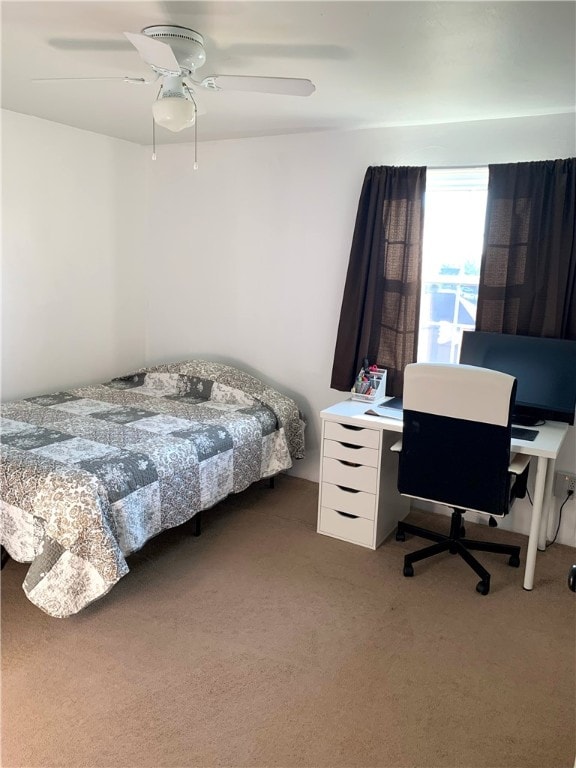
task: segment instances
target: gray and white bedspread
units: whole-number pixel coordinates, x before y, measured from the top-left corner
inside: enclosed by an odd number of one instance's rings
[[[1,543],[16,561],[31,563],[22,588],[31,601],[52,616],[67,617],[103,595],[129,570],[125,557],[162,530],[177,526],[234,492],[240,492],[254,482],[292,466],[292,460],[304,456],[304,421],[294,402],[257,379],[230,366],[201,360],[149,367],[102,385],[84,387],[8,403],[2,406],[0,483]]]

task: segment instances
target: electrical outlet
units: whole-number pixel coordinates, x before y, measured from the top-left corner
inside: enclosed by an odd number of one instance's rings
[[[557,497],[565,498],[570,490],[572,494],[576,494],[576,475],[572,473],[563,471],[556,471],[555,475],[554,490],[554,495]]]

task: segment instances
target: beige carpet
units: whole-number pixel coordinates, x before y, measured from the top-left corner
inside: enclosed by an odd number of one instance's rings
[[[2,572],[2,767],[137,767],[272,766],[424,768],[573,768],[575,752],[575,596],[567,589],[566,578],[576,550],[558,545],[539,555],[535,589],[530,594],[522,589],[523,571],[507,567],[505,558],[487,554],[479,556],[492,573],[492,592],[486,598],[475,593],[476,576],[462,561],[448,555],[417,565],[414,579],[402,577],[402,554],[423,545],[421,539],[389,540],[375,552],[316,534],[317,484],[282,476],[273,491],[262,485],[230,499],[205,515],[204,533],[194,539],[185,528],[164,533],[130,559],[131,572],[105,597],[74,618],[59,620],[46,616],[26,599],[20,587],[27,567],[10,561]],[[527,538],[470,524],[472,534],[521,543],[524,552]],[[448,518],[418,513],[410,518],[445,527]]]

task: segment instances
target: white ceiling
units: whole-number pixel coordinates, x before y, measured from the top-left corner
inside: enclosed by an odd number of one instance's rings
[[[408,125],[534,115],[573,111],[576,103],[576,2],[417,2],[355,1],[308,2],[304,0],[247,2],[243,0],[202,2],[135,2],[77,0],[73,2],[15,0],[2,3],[2,107],[141,144],[151,144],[151,108],[159,86],[142,86],[116,81],[32,83],[32,78],[149,76],[151,72],[122,33],[154,24],[171,23],[190,27],[204,35],[208,62],[197,73],[200,79],[211,74],[239,74],[311,78],[318,90],[308,98],[261,94],[200,91],[199,140],[231,138],[377,126]],[[157,143],[192,141],[193,128],[174,134],[159,128],[156,132]]]

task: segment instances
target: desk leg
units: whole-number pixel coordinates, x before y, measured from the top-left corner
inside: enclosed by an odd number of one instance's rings
[[[539,551],[545,551],[546,547],[546,542],[550,517],[552,496],[552,488],[554,479],[555,467],[555,460],[548,458],[545,486],[543,498],[541,521],[538,544]]]
[[[538,457],[533,506],[526,559],[525,575],[524,582],[524,589],[529,590],[533,588],[537,549],[541,523],[548,461],[545,457]]]

